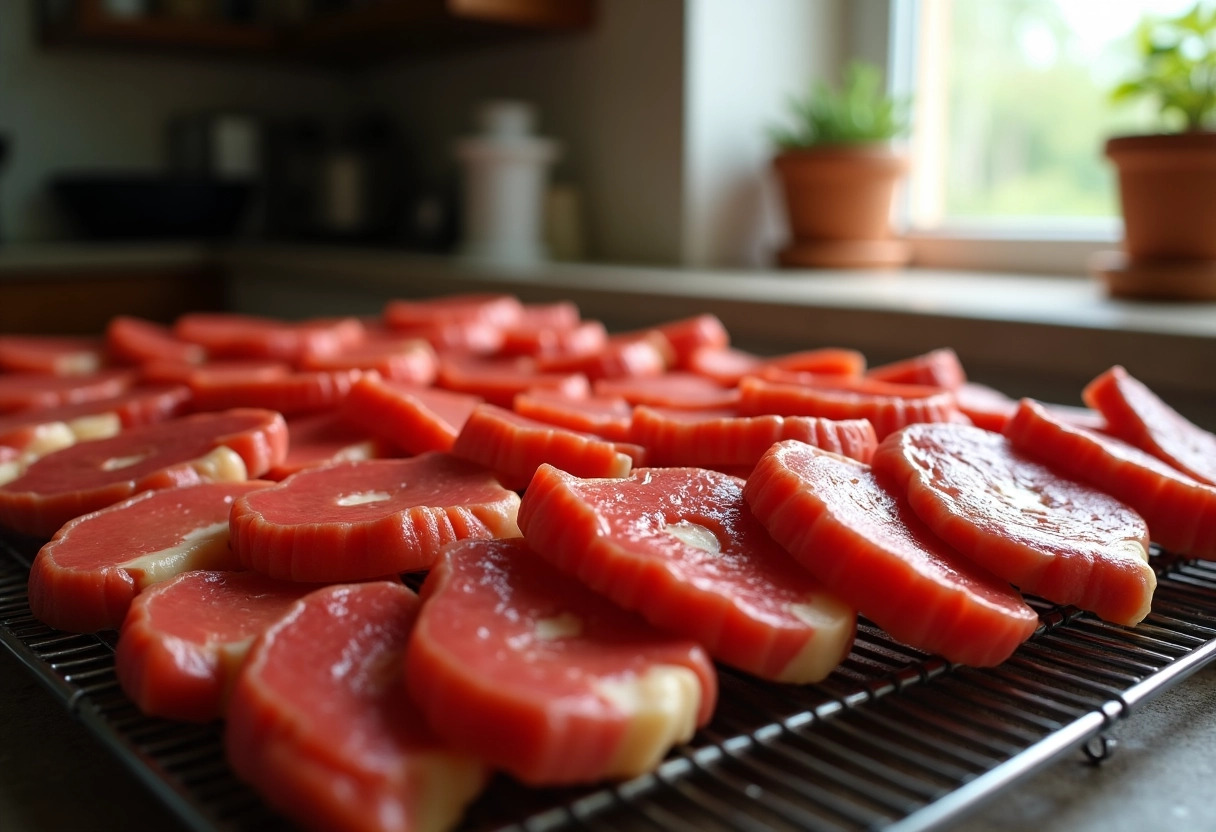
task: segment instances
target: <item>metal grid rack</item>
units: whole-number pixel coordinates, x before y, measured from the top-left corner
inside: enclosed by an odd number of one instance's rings
[[[1019,779],[1080,748],[1100,757],[1105,728],[1216,658],[1216,563],[1171,562],[1156,552],[1160,578],[1151,614],[1134,629],[1111,625],[1071,609],[1040,604],[1041,628],[1008,662],[991,669],[959,668],[895,643],[879,629],[862,621],[853,653],[827,681],[813,686],[786,686],[766,683],[720,668],[721,699],[712,723],[650,774],[616,786],[536,791],[500,777],[471,809],[462,827],[467,830],[511,829],[544,832],[569,829],[706,830],[928,830],[950,823]],[[26,594],[28,562],[17,548],[0,543],[0,640],[93,732],[191,827],[202,832],[287,829],[289,825],[266,807],[226,766],[219,727],[189,725],[144,717],[122,693],[114,673],[112,636],[60,634],[32,618]]]

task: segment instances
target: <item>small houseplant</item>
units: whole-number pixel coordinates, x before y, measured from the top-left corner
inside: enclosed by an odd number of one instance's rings
[[[793,241],[778,254],[781,265],[820,267],[863,267],[903,265],[908,259],[908,245],[892,237],[889,220],[894,189],[908,167],[905,156],[891,148],[890,140],[903,133],[907,125],[907,104],[884,93],[879,68],[857,61],[847,67],[842,85],[837,89],[818,82],[806,96],[790,100],[790,123],[770,130],[770,136],[779,151],[773,163],[781,183]]]
[[[1140,62],[1137,73],[1112,90],[1114,101],[1148,99],[1155,103],[1164,132],[1155,134],[1113,137],[1106,142],[1105,152],[1118,171],[1120,200],[1125,224],[1124,248],[1129,269],[1159,278],[1163,269],[1216,275],[1216,48],[1216,3],[1199,3],[1177,18],[1145,18],[1137,28],[1136,39]],[[1172,287],[1131,284],[1120,294],[1187,296],[1186,280]]]

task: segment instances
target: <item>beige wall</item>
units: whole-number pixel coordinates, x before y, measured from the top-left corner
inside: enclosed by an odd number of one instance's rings
[[[147,170],[164,164],[164,124],[175,113],[226,107],[271,114],[341,112],[349,97],[342,78],[314,71],[219,59],[186,60],[79,50],[44,50],[35,42],[30,0],[0,0],[0,130],[12,143],[9,162],[0,173],[0,233],[5,241],[49,240],[64,234],[50,205],[46,184],[50,177],[63,170]]]

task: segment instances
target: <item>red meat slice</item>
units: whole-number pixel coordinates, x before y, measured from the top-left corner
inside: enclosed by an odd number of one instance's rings
[[[1109,432],[1163,460],[1196,480],[1211,485],[1216,485],[1216,435],[1193,424],[1158,397],[1155,393],[1120,366],[1114,366],[1090,383],[1083,391],[1083,398],[1090,406],[1099,410],[1108,424]]]
[[[635,376],[660,375],[668,369],[672,356],[671,347],[666,338],[656,331],[648,331],[638,334],[610,336],[603,346],[593,352],[565,355],[537,356],[537,370],[552,373],[580,373],[592,380]]]
[[[315,355],[307,352],[299,361],[299,368],[308,371],[374,370],[385,378],[421,385],[427,385],[433,382],[438,372],[438,360],[434,350],[427,341],[420,339],[404,338],[393,341],[376,340],[348,348],[338,353]]]
[[[482,399],[477,396],[382,380],[372,377],[363,377],[354,384],[342,408],[342,415],[345,420],[411,454],[420,454],[429,451],[449,451],[468,418]]]
[[[418,609],[417,597],[400,583],[378,582],[320,589],[300,600],[255,642],[230,698],[225,737],[228,758],[234,772],[253,786],[269,804],[308,829],[354,832],[430,832],[452,828],[489,777],[482,762],[446,749],[428,727],[404,690],[403,655]]]
[[[295,601],[317,588],[313,585],[279,581],[251,572],[197,570],[186,572],[149,588],[134,599],[123,622],[115,654],[115,669],[123,690],[145,714],[186,721],[204,722],[222,718],[236,676],[255,638],[285,614]]]
[[[743,490],[749,506],[773,537],[832,592],[901,642],[963,664],[989,667],[1003,661],[1037,629],[1038,616],[1011,587],[934,537],[913,514],[905,500],[882,489],[868,466],[796,441],[776,443],[759,463]]]
[[[106,329],[105,340],[110,354],[119,361],[132,364],[142,364],[154,361],[173,361],[194,365],[203,363],[207,357],[206,350],[202,346],[183,341],[175,336],[170,328],[141,318],[120,315],[111,319]]]
[[[285,458],[288,434],[282,416],[273,412],[253,409],[195,415],[130,429],[112,438],[79,443],[34,462],[21,476],[0,488],[0,524],[27,535],[49,538],[68,520],[115,503],[141,491],[219,481],[238,481],[260,476]]]
[[[1146,520],[1153,540],[1177,554],[1216,560],[1216,488],[1199,482],[1150,454],[1116,438],[1070,425],[1036,402],[1024,399],[1004,431],[1016,449],[1046,464],[1061,474],[1090,484],[1130,506]]]
[[[600,379],[594,382],[593,389],[598,396],[621,396],[634,405],[648,405],[691,410],[732,408],[738,403],[739,395],[738,389],[724,388],[706,377],[692,373],[675,371],[658,376],[649,376],[606,379]]]
[[[287,455],[283,462],[272,467],[266,475],[270,480],[281,480],[301,470],[332,463],[356,461],[393,456],[392,449],[386,441],[372,437],[365,431],[350,424],[337,413],[327,412],[311,415],[295,417],[287,420],[289,439]]]
[[[489,404],[476,406],[451,448],[454,455],[480,464],[494,471],[505,486],[515,490],[524,490],[540,465],[548,463],[578,476],[591,477],[625,477],[635,464],[641,464],[644,451],[640,447],[610,441],[536,421]]]
[[[123,429],[162,421],[182,413],[190,399],[189,390],[183,386],[151,386],[133,389],[115,397],[56,407],[25,411],[0,416],[0,445],[11,446],[36,458],[76,442],[113,436]]]
[[[436,385],[446,390],[477,396],[490,403],[510,409],[516,394],[533,389],[551,389],[571,397],[584,396],[591,392],[587,377],[578,372],[538,372],[535,363],[528,359],[479,359],[462,356],[451,356],[441,359]]]
[[[954,391],[960,411],[971,420],[974,425],[991,431],[1001,432],[1017,408],[1017,401],[1004,393],[986,385],[971,382],[967,382]]]
[[[887,384],[868,380],[852,385],[843,380],[839,386],[828,386],[830,382],[817,377],[816,386],[748,377],[739,382],[740,398],[738,408],[741,415],[761,415],[765,414],[818,416],[836,420],[866,418],[873,424],[879,440],[908,424],[924,422],[950,422],[966,419],[958,409],[953,393],[937,388]]]
[[[810,372],[822,375],[858,376],[865,370],[865,357],[855,350],[828,348],[806,351],[768,358],[731,348],[702,347],[694,351],[688,361],[688,370],[713,379],[722,386],[735,386],[745,376],[755,373],[767,366],[795,371]]]
[[[530,548],[545,560],[661,628],[702,643],[716,659],[769,680],[800,683],[820,681],[840,663],[850,650],[855,630],[855,612],[827,591],[774,542],[744,504],[741,479],[696,468],[635,469],[625,480],[581,479],[543,465],[528,486],[518,520]]]
[[[526,326],[502,331],[502,341],[496,353],[500,356],[545,356],[582,355],[595,352],[603,348],[608,342],[607,330],[599,321],[587,321],[568,328],[548,328],[540,326]]]
[[[516,521],[519,497],[499,485],[488,470],[440,452],[406,459],[353,462],[302,471],[277,486],[247,495],[235,503],[231,515],[232,545],[244,566],[283,580],[318,582],[361,580],[429,568],[445,544],[464,539],[519,536]]]
[[[259,480],[232,483],[212,483],[147,492],[67,522],[39,552],[32,565],[29,586],[30,607],[35,616],[50,626],[67,631],[86,632],[120,627],[133,599],[144,589],[186,571],[201,569],[233,569],[239,564],[229,547],[228,516],[235,497],[270,484]]]
[[[652,770],[672,746],[688,740],[711,716],[718,692],[715,672],[703,649],[692,641],[663,633],[564,575],[530,552],[522,540],[470,542],[448,548],[421,588],[425,602],[406,655],[406,685],[436,731],[459,748],[465,749],[533,785],[563,784],[631,777]]]
[[[292,372],[292,366],[280,361],[248,360],[209,361],[201,365],[171,359],[149,361],[142,364],[139,369],[141,379],[146,383],[190,384],[193,379],[204,385],[228,382],[266,380],[285,377]]]
[[[571,330],[581,325],[581,316],[577,305],[570,301],[557,301],[548,303],[527,303],[523,305],[521,316],[510,326],[517,330],[525,328],[540,330]]]
[[[501,328],[510,327],[518,323],[524,315],[524,305],[514,296],[499,294],[462,294],[419,300],[394,300],[387,303],[383,312],[384,321],[391,328],[398,329],[441,324],[478,322]]]
[[[60,376],[36,374],[10,374],[0,375],[0,413],[7,413],[21,410],[54,407],[116,396],[133,385],[136,375],[130,371],[104,370],[85,376]]]
[[[364,332],[361,322],[354,318],[320,319],[290,323],[268,318],[228,313],[192,313],[182,316],[176,321],[173,331],[178,339],[203,346],[209,355],[221,359],[267,359],[295,363],[306,352],[316,355],[333,354],[363,342]]]
[[[241,407],[267,408],[288,415],[311,413],[337,408],[348,394],[354,382],[365,375],[365,370],[347,370],[329,371],[301,371],[274,377],[260,378],[238,377],[226,374],[217,375],[199,372],[191,374],[189,381],[195,408],[199,410],[222,410]]]
[[[934,386],[952,390],[957,390],[967,382],[966,374],[961,362],[952,348],[941,348],[921,355],[872,368],[866,372],[866,376],[876,380],[893,383]]]
[[[670,365],[676,368],[686,369],[694,352],[702,348],[724,349],[728,347],[730,342],[729,334],[720,319],[712,314],[702,314],[692,317],[663,323],[652,328],[666,339],[671,349]]]
[[[794,439],[868,463],[878,443],[870,421],[859,419],[835,421],[818,417],[794,416],[763,416],[743,417],[659,409],[641,406],[634,411],[630,440],[646,448],[649,464],[655,466],[691,466],[723,470],[729,468],[750,470],[773,443],[781,440]]]
[[[881,482],[907,496],[910,506],[934,533],[980,565],[1026,591],[1059,604],[1072,604],[1115,623],[1133,626],[1148,614],[1157,577],[1148,563],[1149,533],[1144,519],[1127,506],[1095,488],[1055,474],[1051,469],[1015,451],[1005,437],[977,427],[941,423],[912,425],[886,438],[875,455],[872,469]]]
[[[69,376],[89,375],[100,369],[106,360],[105,345],[102,338],[75,336],[6,335],[0,337],[0,371],[40,373]]]
[[[634,410],[625,399],[618,396],[592,396],[573,398],[551,390],[530,390],[515,397],[513,408],[515,412],[527,418],[584,433],[589,433],[616,442],[630,442],[630,429]]]

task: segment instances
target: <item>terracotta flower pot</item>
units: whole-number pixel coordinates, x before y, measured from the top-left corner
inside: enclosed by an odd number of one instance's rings
[[[1106,141],[1105,152],[1118,171],[1120,197],[1125,226],[1124,249],[1130,259],[1189,259],[1216,260],[1216,132],[1189,133],[1117,137]]]
[[[775,158],[774,165],[781,182],[793,242],[779,254],[782,265],[838,267],[903,265],[908,259],[908,245],[893,237],[889,220],[895,188],[907,169],[907,158],[885,145],[861,145],[857,146],[829,146],[783,152]]]

